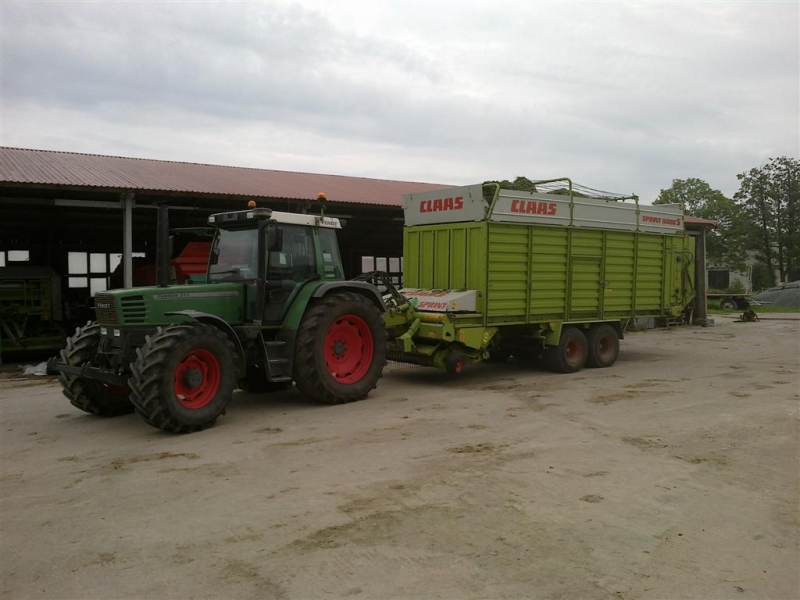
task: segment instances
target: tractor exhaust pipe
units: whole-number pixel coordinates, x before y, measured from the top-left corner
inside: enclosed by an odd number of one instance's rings
[[[156,282],[159,287],[167,287],[170,283],[170,242],[168,208],[166,204],[160,203],[157,209],[157,221],[156,260]]]

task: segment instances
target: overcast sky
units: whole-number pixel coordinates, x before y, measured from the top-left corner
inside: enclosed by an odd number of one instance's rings
[[[700,177],[729,195],[738,189],[736,174],[781,155],[800,156],[800,6],[799,2],[629,3],[445,2],[18,2],[3,0],[0,26],[2,81],[0,145],[415,181],[462,184],[524,175],[535,180],[566,175],[585,185],[616,192],[637,193],[648,203],[675,178]]]

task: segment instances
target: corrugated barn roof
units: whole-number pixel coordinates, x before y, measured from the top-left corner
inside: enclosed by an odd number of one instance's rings
[[[320,191],[325,193],[329,201],[388,206],[401,206],[403,194],[446,188],[451,186],[434,184],[247,168],[64,152],[6,147],[0,147],[0,183],[89,187],[203,194],[212,194],[293,199],[315,199]]]

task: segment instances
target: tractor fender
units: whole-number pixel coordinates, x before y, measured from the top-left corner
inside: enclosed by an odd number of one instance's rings
[[[226,321],[215,315],[193,310],[184,310],[165,313],[165,316],[185,316],[201,323],[213,326],[225,333],[233,344],[237,354],[238,360],[238,373],[240,377],[244,376],[247,365],[244,350],[241,341],[232,327]]]
[[[379,291],[370,283],[359,281],[339,281],[323,283],[312,294],[312,298],[320,298],[334,291],[351,291],[364,296],[374,303],[381,313],[385,312],[385,305],[382,297]]]

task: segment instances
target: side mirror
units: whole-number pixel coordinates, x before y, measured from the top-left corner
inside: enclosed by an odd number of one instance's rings
[[[266,241],[267,251],[272,252],[278,252],[282,250],[283,242],[283,230],[274,226],[267,229],[267,237]]]

